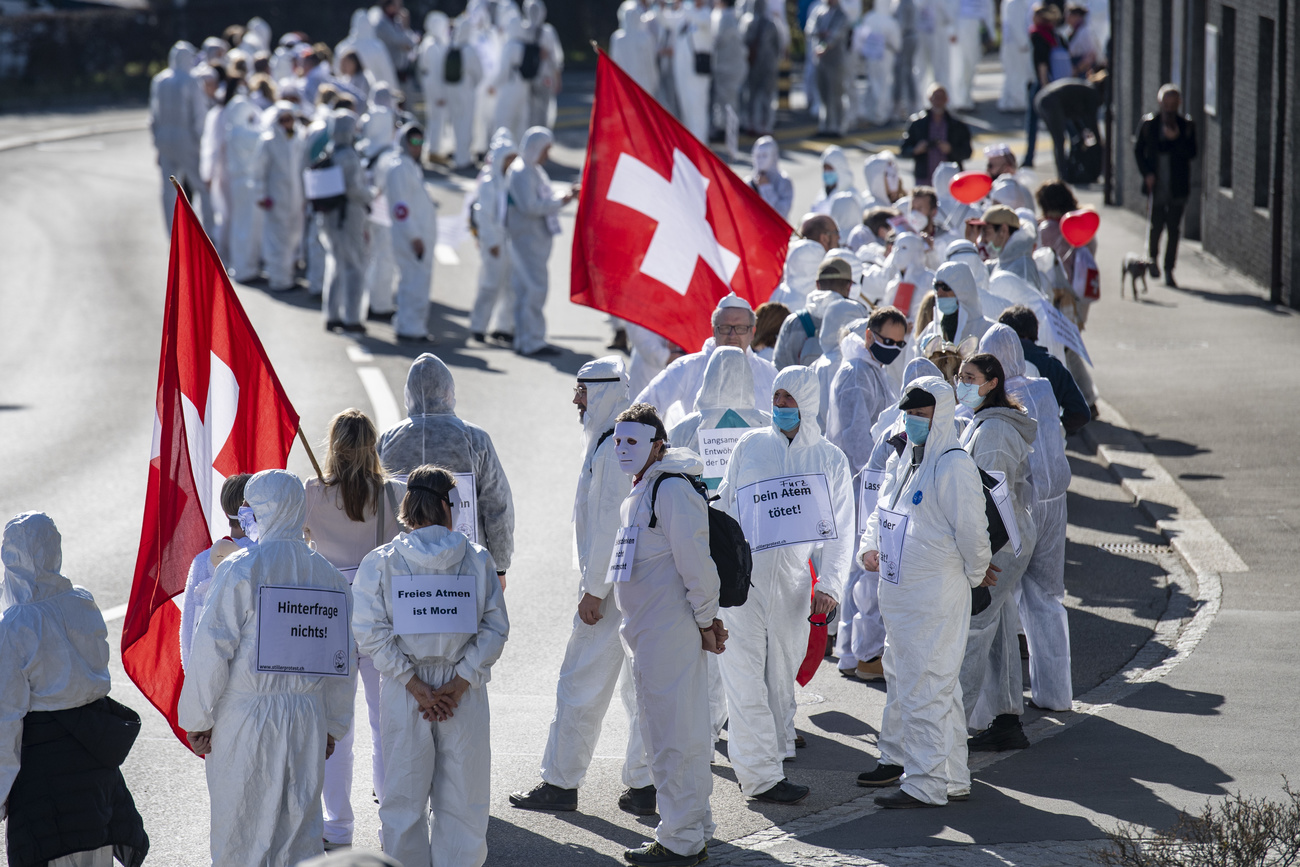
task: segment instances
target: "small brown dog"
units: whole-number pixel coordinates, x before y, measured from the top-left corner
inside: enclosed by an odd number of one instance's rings
[[[1139,278],[1142,282],[1142,293],[1147,295],[1148,289],[1146,279],[1148,273],[1155,274],[1155,265],[1153,260],[1141,257],[1134,253],[1127,253],[1123,260],[1121,280],[1121,299],[1123,295],[1125,278],[1131,280],[1133,297],[1136,302],[1138,297],[1137,284]]]

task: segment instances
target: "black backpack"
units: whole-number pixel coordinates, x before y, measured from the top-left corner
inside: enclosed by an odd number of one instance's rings
[[[463,58],[461,46],[451,46],[447,51],[444,61],[443,77],[445,82],[451,84],[459,83],[462,79],[463,73]]]
[[[714,562],[720,578],[720,608],[741,607],[746,601],[752,582],[752,557],[749,544],[738,522],[724,511],[707,506],[710,543],[710,555]],[[707,487],[700,478],[678,473],[665,473],[657,478],[652,486],[650,528],[657,526],[657,517],[654,511],[659,486],[668,478],[680,478],[688,481],[705,500],[709,502]]]
[[[992,489],[998,484],[997,480],[977,465],[983,491],[991,552],[995,554],[1007,544],[1010,538],[992,494]],[[976,616],[989,607],[991,603],[991,591],[986,586],[972,588],[972,606],[971,617]],[[948,451],[965,451],[959,447]]]
[[[323,213],[340,212],[340,225],[343,218],[342,213],[346,207],[347,201],[346,194],[317,199],[311,199],[310,203],[313,211]],[[327,169],[334,167],[334,147],[331,143],[310,166],[311,170]]]
[[[523,44],[523,54],[519,69],[521,77],[525,80],[531,80],[536,77],[540,69],[541,59],[541,51],[540,44],[536,42],[531,42]]]

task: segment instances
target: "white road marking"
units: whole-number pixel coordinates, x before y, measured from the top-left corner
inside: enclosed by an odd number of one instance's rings
[[[347,354],[350,361],[359,364],[368,364],[374,362],[374,357],[368,350],[361,346],[353,344],[347,347]]]
[[[448,245],[442,244],[436,244],[434,250],[435,258],[438,263],[445,266],[454,266],[459,265],[461,261],[455,249]]]
[[[377,367],[358,367],[357,371],[374,411],[374,423],[381,432],[402,421],[403,415],[382,371]]]
[[[127,610],[127,604],[122,604],[102,610],[102,615],[106,623],[124,617]]]

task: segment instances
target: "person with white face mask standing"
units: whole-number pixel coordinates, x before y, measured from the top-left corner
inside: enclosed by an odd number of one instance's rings
[[[730,619],[737,632],[729,654],[720,660],[729,713],[729,755],[744,796],[771,803],[795,805],[808,796],[809,788],[786,780],[782,764],[791,746],[795,678],[807,649],[811,615],[828,615],[841,599],[852,555],[854,506],[849,465],[843,453],[823,437],[816,421],[820,403],[818,378],[810,368],[797,365],[784,369],[775,380],[772,395],[773,425],[747,434],[736,445],[719,491],[719,505],[739,522],[753,550],[752,586],[745,604],[733,610]],[[811,558],[819,580],[814,592],[807,566]]]
[[[623,617],[620,634],[630,652],[638,709],[656,790],[660,820],[654,840],[623,854],[631,864],[665,867],[691,867],[707,859],[707,842],[715,828],[711,812],[713,734],[710,720],[706,652],[723,653],[728,634],[718,617],[720,585],[717,569],[711,557],[708,506],[685,476],[698,476],[703,468],[696,454],[686,449],[668,449],[665,428],[652,407],[638,403],[619,415],[612,435],[620,468],[632,478],[632,489],[620,508],[621,525],[607,572]]]
[[[542,782],[530,791],[514,793],[508,798],[513,807],[535,810],[576,811],[579,789],[585,779],[615,687],[621,682],[621,696],[628,718],[629,734],[622,780],[628,788],[617,801],[622,809],[635,815],[653,815],[656,811],[654,782],[645,754],[629,661],[619,638],[620,615],[605,579],[619,526],[619,507],[631,489],[630,478],[618,465],[613,436],[615,418],[629,406],[627,375],[620,357],[611,356],[586,363],[579,372],[572,402],[578,407],[585,447],[574,505],[576,560],[580,574],[579,601],[556,688],[556,707],[541,765]]]
[[[199,170],[200,137],[207,108],[205,98],[198,82],[192,75],[195,55],[195,48],[189,42],[177,41],[169,52],[169,66],[152,79],[150,91],[150,127],[157,152],[158,165],[162,176],[162,197],[165,224],[170,235],[177,189],[169,182],[172,175],[191,195],[200,191],[201,180]]]
[[[385,190],[392,223],[390,231],[393,257],[398,271],[394,328],[399,340],[420,343],[428,341],[428,317],[434,260],[433,249],[437,241],[437,206],[431,199],[424,185],[423,171],[419,162],[424,142],[424,131],[415,124],[407,124],[399,131],[397,145],[386,154],[376,173]]]
[[[773,137],[764,135],[755,142],[752,149],[752,159],[753,171],[746,181],[766,202],[784,218],[788,220],[794,193],[792,181],[779,167],[779,147]]]

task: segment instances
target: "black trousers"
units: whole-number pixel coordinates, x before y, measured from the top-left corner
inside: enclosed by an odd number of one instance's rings
[[[1155,262],[1159,249],[1160,233],[1167,231],[1167,238],[1163,266],[1165,272],[1172,271],[1175,266],[1183,213],[1187,202],[1186,198],[1181,198],[1161,200],[1153,198],[1151,202],[1149,245],[1149,258]]]

